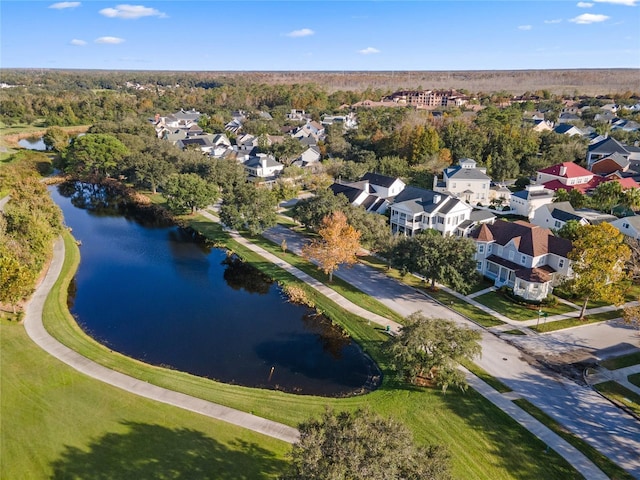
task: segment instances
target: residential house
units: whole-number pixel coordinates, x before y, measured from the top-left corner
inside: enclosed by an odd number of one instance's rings
[[[311,119],[311,116],[303,111],[305,110],[291,109],[290,113],[287,114],[287,119],[289,120],[301,122],[306,122]]]
[[[215,147],[211,140],[214,135],[204,135],[200,136],[187,137],[179,140],[175,143],[180,149],[184,150],[190,147],[200,149],[204,153],[208,154],[212,153]]]
[[[583,136],[583,132],[577,127],[568,123],[561,123],[556,126],[553,130],[555,133],[565,135],[572,136],[576,135]]]
[[[533,130],[539,133],[540,133],[553,130],[553,122],[547,120],[541,119],[536,119],[532,120],[532,122],[533,126],[532,127]]]
[[[486,173],[486,168],[478,168],[475,161],[469,158],[465,158],[458,161],[458,166],[446,168],[443,172],[443,180],[439,183],[437,175],[434,175],[434,185],[433,190],[437,192],[447,193],[463,200],[471,204],[488,204],[491,179]]]
[[[594,181],[594,173],[580,166],[573,162],[565,162],[563,163],[554,165],[538,171],[537,174],[536,183],[550,190],[555,191],[561,188],[567,190],[577,189],[584,193],[596,187],[599,182],[598,180]]]
[[[578,115],[571,113],[562,113],[559,115],[558,122],[560,124],[570,124],[573,122],[577,122],[581,120],[581,119]]]
[[[322,120],[322,125],[327,125],[340,124],[345,132],[349,130],[357,129],[358,126],[355,113],[351,112],[345,115],[323,115]]]
[[[592,142],[588,147],[586,162],[587,164],[587,168],[591,168],[591,165],[598,160],[605,158],[617,153],[630,161],[640,161],[640,148],[633,146],[629,146],[625,145],[610,136],[597,142]]]
[[[363,206],[366,211],[375,213],[384,214],[393,200],[405,189],[406,185],[401,179],[373,173],[367,173],[358,182],[337,182],[329,186],[335,195],[342,194],[346,196],[350,204],[357,206]]]
[[[554,192],[548,189],[543,185],[527,185],[524,190],[512,193],[509,202],[510,209],[517,215],[532,218],[535,211],[543,205],[552,203],[554,198]]]
[[[489,191],[489,203],[492,204],[497,203],[501,206],[505,206],[509,205],[512,192],[506,185],[502,184],[491,184]]]
[[[640,215],[635,215],[631,216],[627,216],[622,218],[618,218],[610,222],[616,228],[625,235],[635,239],[640,239]]]
[[[477,246],[476,256],[477,269],[481,274],[490,279],[499,287],[505,285],[513,289],[514,294],[528,300],[541,301],[552,293],[554,287],[566,278],[573,276],[567,255],[572,248],[571,241],[556,236],[548,229],[523,221],[509,222],[497,219],[493,224],[483,224],[471,234]]]
[[[541,206],[534,213],[531,223],[543,227],[556,231],[562,228],[568,221],[573,220],[582,225],[590,224],[595,225],[605,222],[610,222],[617,219],[615,216],[590,209],[574,209],[572,205],[568,202],[558,202]]]
[[[412,236],[423,230],[434,229],[445,235],[454,235],[459,225],[470,218],[472,207],[458,198],[442,193],[408,186],[396,196],[394,202],[390,207],[390,223],[392,233],[403,235]]]
[[[309,148],[300,154],[298,158],[292,162],[292,164],[303,168],[317,165],[320,163],[321,155],[319,148],[316,146],[310,146]]]
[[[271,155],[260,153],[256,155],[245,155],[242,164],[250,177],[263,180],[274,180],[277,175],[284,169],[284,165],[278,162]]]
[[[605,176],[618,172],[623,174],[629,171],[630,163],[629,158],[617,152],[616,152],[608,156],[595,160],[590,166],[590,171],[598,175]]]

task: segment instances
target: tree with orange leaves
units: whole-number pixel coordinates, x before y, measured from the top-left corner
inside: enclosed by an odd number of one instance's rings
[[[303,247],[302,254],[305,258],[316,262],[319,266],[329,277],[329,281],[332,281],[333,272],[338,269],[340,265],[345,264],[351,265],[357,261],[356,254],[361,247],[360,242],[361,233],[352,226],[348,224],[347,219],[344,213],[340,211],[336,211],[331,214],[324,217],[322,221],[322,225],[318,232],[321,238],[315,239]]]

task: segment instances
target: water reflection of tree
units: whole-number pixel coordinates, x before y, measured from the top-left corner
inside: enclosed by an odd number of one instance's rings
[[[268,276],[262,273],[254,267],[246,263],[236,255],[228,255],[221,263],[226,266],[223,276],[229,287],[235,290],[239,290],[243,289],[249,293],[267,294],[273,282]]]
[[[147,228],[166,227],[172,224],[167,215],[163,215],[161,211],[153,207],[136,205],[125,195],[116,189],[106,185],[76,181],[69,181],[58,185],[58,191],[62,197],[70,198],[71,204],[76,207],[87,211],[91,215],[97,217],[123,217]]]
[[[324,351],[331,355],[335,359],[340,359],[342,356],[342,352],[351,342],[351,338],[339,327],[333,324],[330,319],[323,315],[315,313],[310,313],[303,316],[302,320],[306,328],[313,333],[317,335]]]

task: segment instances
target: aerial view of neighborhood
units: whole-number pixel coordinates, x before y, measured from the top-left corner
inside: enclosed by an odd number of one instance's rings
[[[0,479],[71,480],[359,480],[640,479],[640,0],[536,1],[160,1],[131,4],[90,1],[1,1],[0,12]]]

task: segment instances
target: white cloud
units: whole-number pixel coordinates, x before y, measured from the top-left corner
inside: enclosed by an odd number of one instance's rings
[[[49,6],[48,8],[55,9],[62,9],[73,8],[77,7],[81,5],[81,2],[70,2],[64,1],[66,2],[61,2],[55,3]]]
[[[636,6],[639,0],[594,0],[595,2],[602,3],[607,3],[620,5],[629,6]]]
[[[608,20],[610,17],[605,15],[599,14],[582,14],[568,21],[578,24],[589,24],[601,22]]]
[[[124,42],[125,40],[121,38],[117,37],[107,36],[96,38],[95,43],[104,44],[119,44]]]
[[[358,51],[358,53],[365,55],[381,53],[379,52],[381,51],[373,47],[368,47],[364,49]]]
[[[105,8],[99,11],[100,14],[110,18],[132,19],[136,19],[144,17],[154,16],[166,19],[167,15],[161,12],[156,9],[139,5],[134,5],[122,4],[117,6],[114,8]]]
[[[593,7],[594,3],[586,2],[584,2],[580,1],[582,2],[578,2],[576,6],[580,8],[589,8]]]
[[[78,46],[83,46],[87,44],[87,42],[83,40],[79,39],[72,39],[70,42],[71,45]]]
[[[560,19],[554,19],[550,20],[544,20],[544,23],[547,24],[558,24],[562,22],[562,20]]]
[[[521,25],[517,27],[519,31],[520,30],[525,31],[532,30],[533,27],[530,25]]]
[[[312,29],[306,28],[302,28],[304,29],[295,30],[290,32],[286,34],[286,36],[295,38],[300,37],[304,37],[314,35],[315,33]]]

